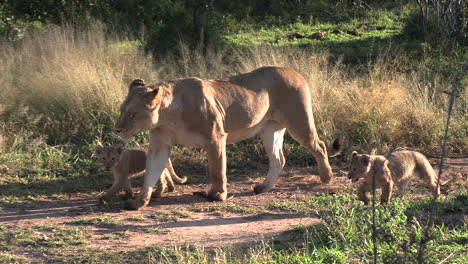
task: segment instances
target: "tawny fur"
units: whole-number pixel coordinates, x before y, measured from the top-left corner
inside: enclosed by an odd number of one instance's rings
[[[387,157],[380,155],[373,155],[359,154],[353,151],[348,176],[348,178],[354,181],[358,181],[362,177],[364,180],[358,189],[358,195],[360,200],[367,204],[370,202],[365,193],[372,190],[372,184],[374,176],[376,180],[375,184],[376,188],[382,188],[381,203],[387,203],[391,198],[394,185],[398,186],[398,196],[402,197],[410,180],[416,175],[428,186],[433,193],[440,194],[440,188],[437,187],[437,176],[435,172],[426,157],[421,153],[413,151],[396,151]]]
[[[112,170],[114,178],[114,184],[107,190],[105,194],[98,198],[102,205],[107,205],[111,200],[120,190],[124,189],[127,198],[132,198],[133,194],[130,181],[131,176],[145,173],[147,148],[146,147],[130,149],[124,149],[120,145],[116,146],[97,146],[95,150],[95,155],[97,159],[103,166],[107,170]],[[154,197],[161,197],[162,193],[167,189],[169,192],[173,192],[175,188],[173,180],[178,183],[185,183],[187,179],[186,177],[181,178],[177,176],[172,166],[171,160],[169,158],[166,168],[163,172],[162,176],[156,186]]]
[[[150,130],[150,139],[146,174],[143,189],[137,199],[127,201],[126,208],[137,209],[146,205],[151,197],[152,187],[159,178],[169,157],[172,144],[177,144],[189,147],[199,147],[207,150],[211,185],[207,198],[213,201],[224,201],[227,195],[226,160],[226,144],[240,141],[260,134],[270,162],[268,174],[263,183],[255,186],[254,193],[262,193],[272,189],[285,163],[282,147],[283,137],[285,130],[314,156],[317,162],[322,182],[327,183],[332,179],[333,174],[327,158],[339,153],[339,149],[334,149],[328,154],[326,146],[318,137],[314,123],[310,91],[307,82],[300,74],[290,69],[278,67],[262,67],[251,72],[218,80],[205,80],[197,78],[188,78],[165,82],[147,87],[141,79],[134,80],[130,85],[129,92],[120,109],[121,113],[115,125],[116,131],[124,140],[128,140],[141,131]]]

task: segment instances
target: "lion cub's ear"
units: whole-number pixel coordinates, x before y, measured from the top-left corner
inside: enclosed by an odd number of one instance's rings
[[[95,147],[95,152],[96,154],[100,154],[102,152],[103,148],[102,146],[98,145]]]
[[[359,154],[358,153],[357,151],[353,151],[352,153],[352,157],[354,157]]]
[[[115,147],[119,155],[122,154],[123,150],[123,146],[120,144],[116,145]]]
[[[362,155],[360,159],[363,165],[367,166],[369,164],[370,160],[370,156],[368,155]]]
[[[145,86],[144,80],[142,79],[136,79],[134,80],[133,80],[129,87],[130,90],[137,87],[144,86]]]

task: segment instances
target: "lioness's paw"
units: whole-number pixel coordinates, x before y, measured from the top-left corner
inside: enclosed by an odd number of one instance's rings
[[[210,201],[225,201],[227,197],[227,193],[211,192],[209,192],[206,198]]]
[[[271,189],[273,189],[268,186],[266,186],[262,184],[258,184],[254,186],[253,190],[254,194],[259,194],[270,191]]]
[[[126,201],[130,199],[133,199],[134,197],[133,193],[126,193],[123,197],[124,200]]]
[[[130,199],[125,202],[124,205],[127,210],[138,210],[140,208],[145,206],[146,205],[145,202],[142,201],[137,199]]]
[[[327,184],[330,183],[334,176],[332,171],[331,170],[325,173],[321,174],[320,175],[320,179],[323,184]]]
[[[193,192],[193,195],[198,196],[202,196],[200,197],[206,198],[208,197],[208,193],[205,191],[196,191],[198,192]]]

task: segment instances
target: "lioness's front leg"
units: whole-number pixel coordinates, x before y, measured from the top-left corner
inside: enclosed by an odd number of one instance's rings
[[[144,181],[143,186],[140,193],[136,199],[128,200],[125,204],[125,208],[135,210],[145,206],[149,203],[153,189],[156,184],[161,177],[162,172],[165,168],[170,155],[170,146],[162,144],[159,144],[150,139],[149,149],[148,151],[146,163],[146,172],[144,176]]]
[[[207,199],[211,201],[222,201],[226,200],[227,196],[227,188],[226,165],[226,136],[214,140],[208,145],[207,150],[210,173],[211,188],[207,195]]]

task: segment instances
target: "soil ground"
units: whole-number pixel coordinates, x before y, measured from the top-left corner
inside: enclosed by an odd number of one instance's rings
[[[252,244],[262,240],[276,240],[287,239],[285,232],[299,225],[304,226],[320,223],[320,218],[312,212],[300,212],[286,207],[280,210],[273,210],[275,204],[287,203],[314,194],[345,192],[355,192],[357,184],[352,184],[347,180],[345,168],[335,170],[336,178],[328,185],[320,184],[319,176],[295,169],[289,169],[284,172],[273,191],[259,195],[254,195],[252,189],[253,183],[263,181],[263,176],[253,179],[246,176],[237,181],[231,181],[228,187],[232,196],[227,202],[208,202],[205,198],[193,195],[192,192],[209,189],[209,184],[189,184],[177,185],[175,192],[167,193],[161,198],[153,198],[149,206],[138,211],[127,211],[123,209],[123,199],[116,197],[109,206],[103,207],[97,203],[96,194],[72,194],[65,200],[53,200],[29,201],[7,205],[0,211],[0,221],[3,225],[18,228],[32,228],[43,225],[67,226],[86,226],[89,242],[85,247],[128,251],[156,245],[167,246],[196,244],[205,247],[216,247],[228,244]],[[468,157],[448,160],[444,171],[443,180],[459,181],[466,185],[468,174]],[[15,252],[15,254],[24,256],[27,252]],[[207,177],[202,175],[190,175],[189,177]],[[413,181],[411,185],[418,185],[418,181]],[[450,186],[444,190],[450,192]]]

